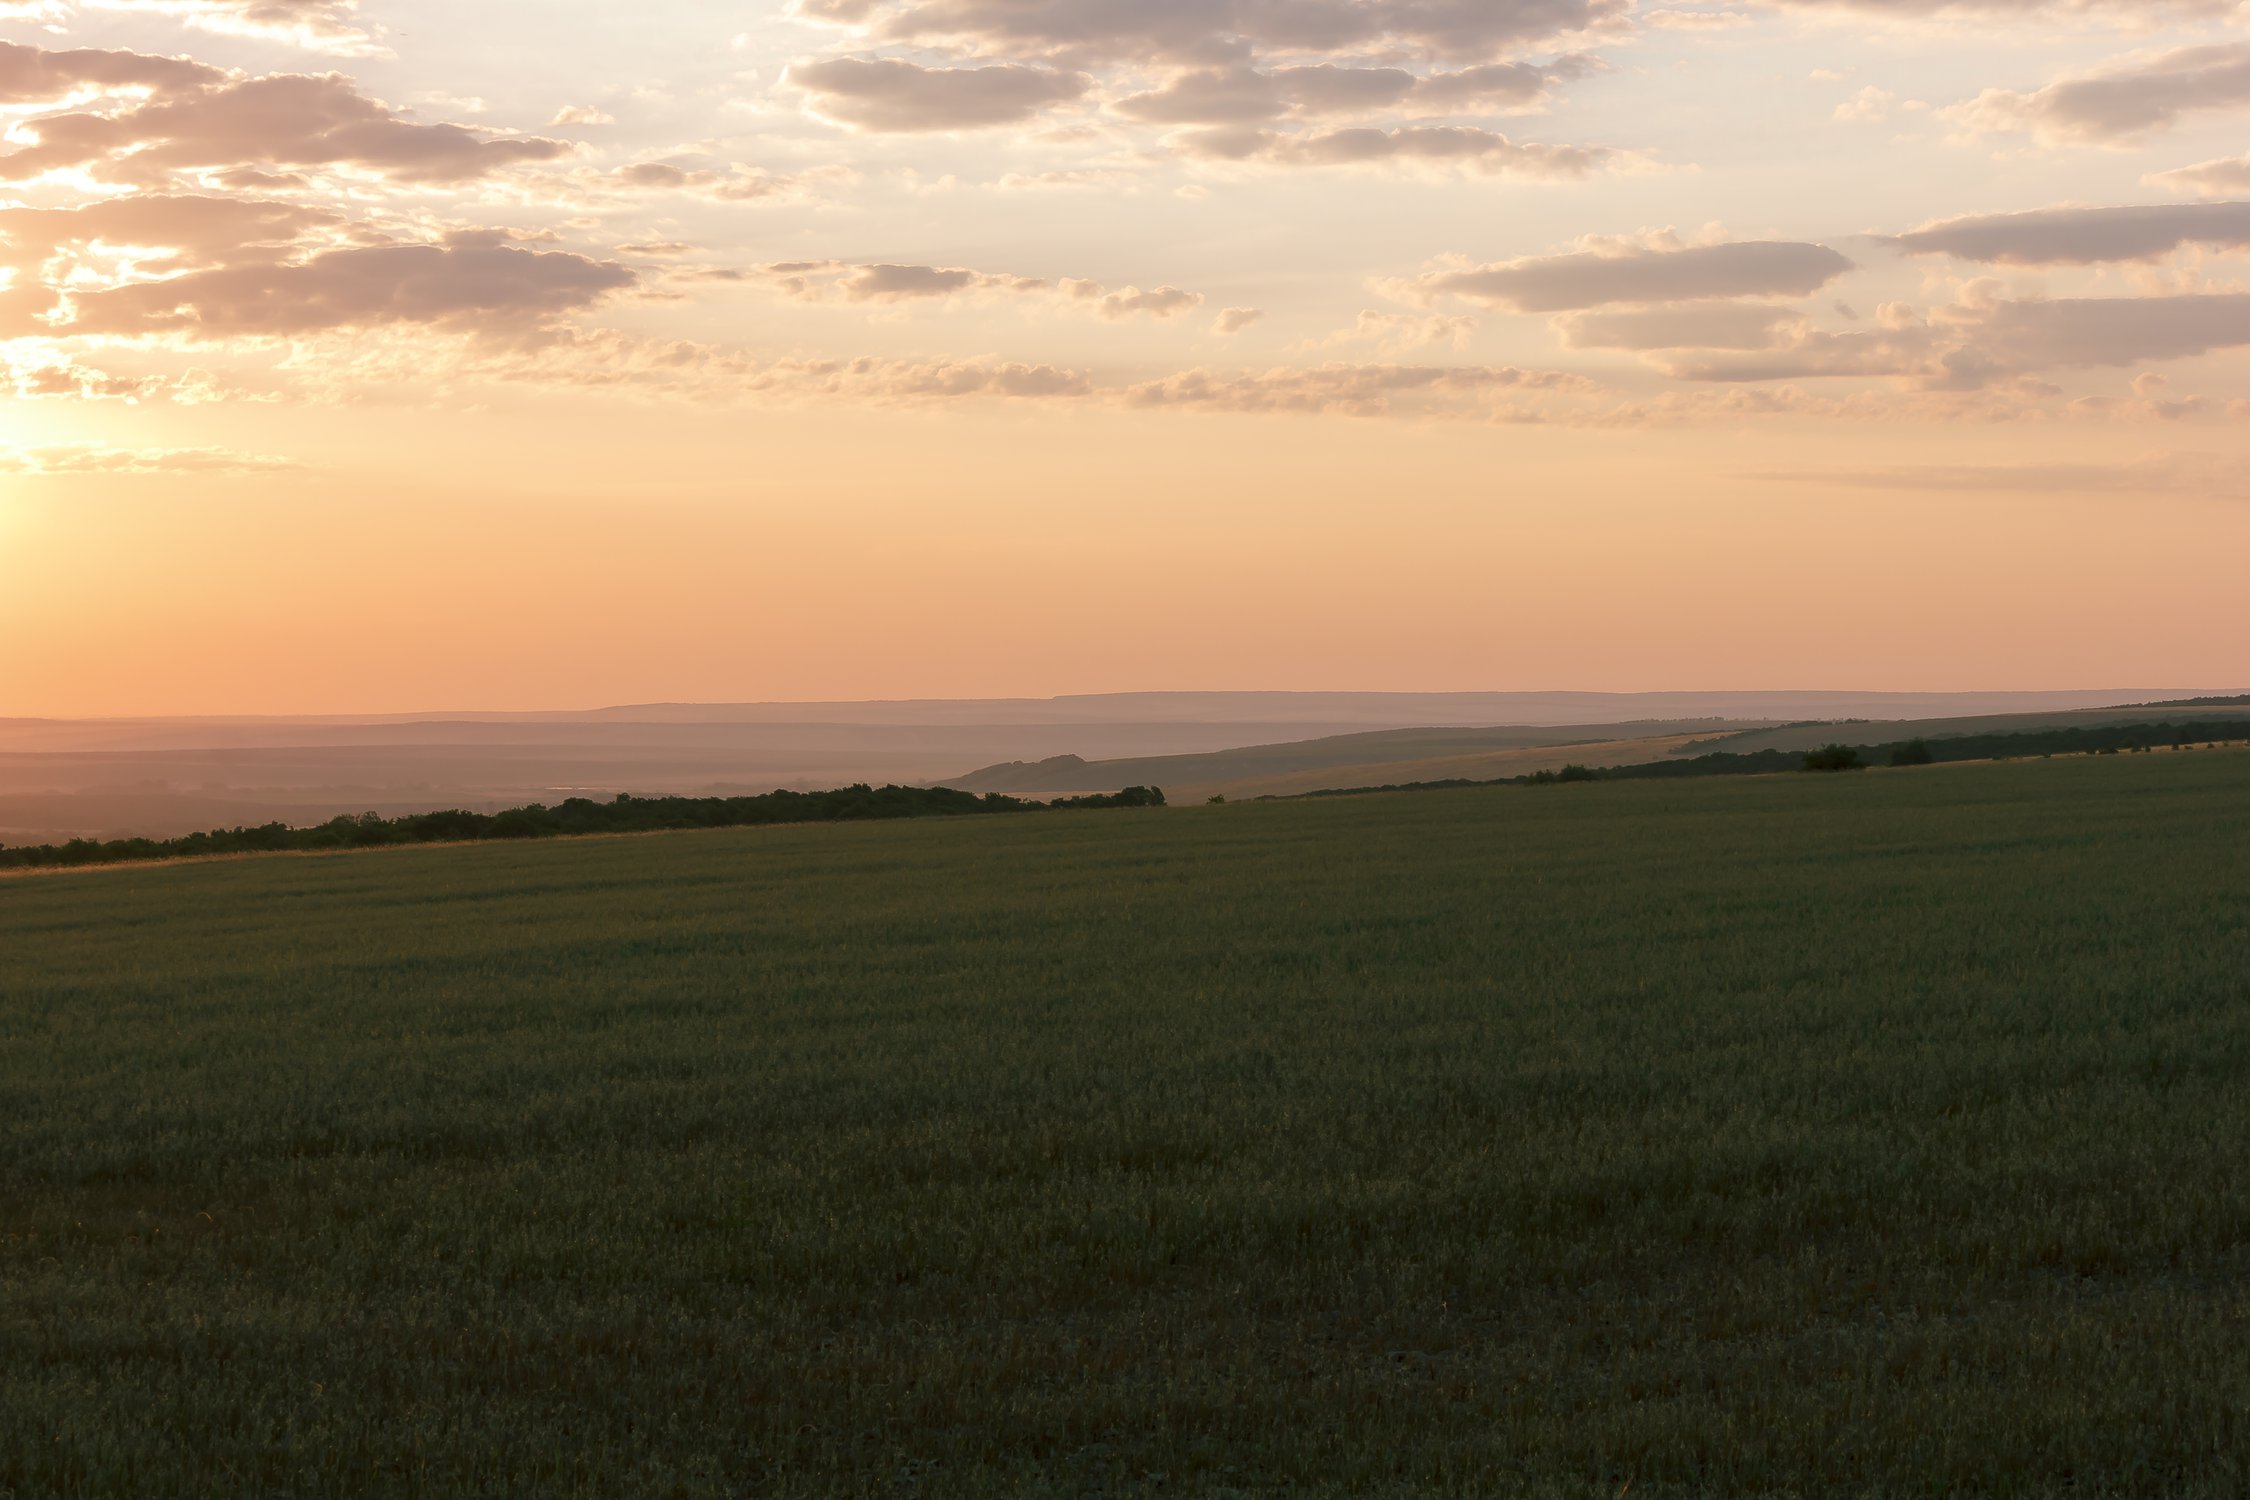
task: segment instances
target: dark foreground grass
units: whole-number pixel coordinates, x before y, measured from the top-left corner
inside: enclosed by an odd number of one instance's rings
[[[0,1495],[1366,1495],[2239,1496],[2250,1475],[2250,755],[2220,753],[1813,778],[1470,792],[1279,805],[400,852],[0,881]]]

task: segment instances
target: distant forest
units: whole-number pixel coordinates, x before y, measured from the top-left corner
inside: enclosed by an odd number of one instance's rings
[[[487,814],[456,810],[388,818],[372,814],[340,817],[310,828],[294,828],[280,823],[195,834],[176,839],[74,840],[66,844],[0,849],[0,868],[61,868],[258,853],[313,852],[451,843],[528,840],[589,835],[936,817],[1005,815],[1069,809],[1162,807],[1167,802],[1161,789],[1137,786],[1116,794],[1035,802],[995,794],[983,796],[944,788],[858,786],[817,793],[782,791],[747,797],[703,798],[620,796],[607,803],[578,797],[552,807],[536,805]]]
[[[1346,796],[1383,791],[1436,790],[1481,786],[1538,785],[1577,782],[1680,779],[1697,777],[1844,770],[1885,763],[1899,766],[1968,761],[2024,759],[2055,755],[2136,753],[2250,739],[2250,720],[2153,723],[1907,740],[1871,746],[1834,746],[1811,752],[1772,750],[1741,754],[1715,753],[1697,757],[1603,768],[1579,766],[1493,781],[1449,780],[1299,794],[1305,798]],[[1857,752],[1839,758],[1837,751]]]

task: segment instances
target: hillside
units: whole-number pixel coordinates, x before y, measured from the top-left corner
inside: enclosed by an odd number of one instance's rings
[[[2214,698],[2188,707],[2121,707],[1970,717],[1751,725],[1720,720],[1530,728],[1418,729],[1334,736],[1201,754],[1089,761],[1070,754],[1035,763],[1002,763],[941,784],[959,789],[1035,797],[1113,792],[1132,785],[1161,785],[1178,802],[1272,796],[1429,782],[1499,780],[1579,764],[1602,769],[1712,754],[1800,753],[1830,744],[1885,745],[1908,740],[2020,734],[2152,722],[2226,721],[2241,714],[2235,699]]]
[[[1829,744],[1876,745],[1916,738],[1934,739],[1970,736],[2017,734],[2163,721],[2177,723],[2237,720],[2243,716],[2239,700],[2215,697],[2191,706],[2129,706],[2054,712],[1838,723],[1826,722],[1744,729],[1713,740],[1707,750],[1746,754],[1765,750],[1806,751]]]
[[[1378,780],[1395,780],[1397,768],[1443,763],[1469,765],[1509,763],[1522,752],[1573,748],[1591,756],[1657,756],[1700,736],[1718,736],[1757,727],[1723,719],[1680,722],[1539,727],[1423,728],[1332,736],[1200,754],[1090,761],[1066,755],[1039,762],[995,765],[943,783],[961,790],[1043,796],[1118,789],[1130,785],[1160,785],[1180,798],[1197,789],[1230,790],[1230,794],[1293,781],[1307,774],[1378,775]]]

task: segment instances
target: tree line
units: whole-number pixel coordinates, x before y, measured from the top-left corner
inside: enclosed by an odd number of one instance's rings
[[[276,823],[197,833],[174,839],[73,840],[67,843],[0,849],[0,868],[58,868],[261,853],[314,852],[451,843],[529,840],[590,835],[917,818],[1024,814],[1060,809],[1147,808],[1167,805],[1161,788],[1133,787],[1116,794],[1038,801],[934,787],[859,785],[823,792],[778,791],[752,796],[711,798],[620,796],[607,802],[575,797],[555,806],[533,805],[491,813],[449,810],[389,818],[372,813],[342,816],[308,828]]]

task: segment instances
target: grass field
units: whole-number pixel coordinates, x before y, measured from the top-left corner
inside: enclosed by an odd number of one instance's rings
[[[2250,1479],[2250,753],[2219,752],[1831,776],[1434,793],[1331,801],[286,858],[0,881],[0,1495],[819,1495],[2240,1496]]]

